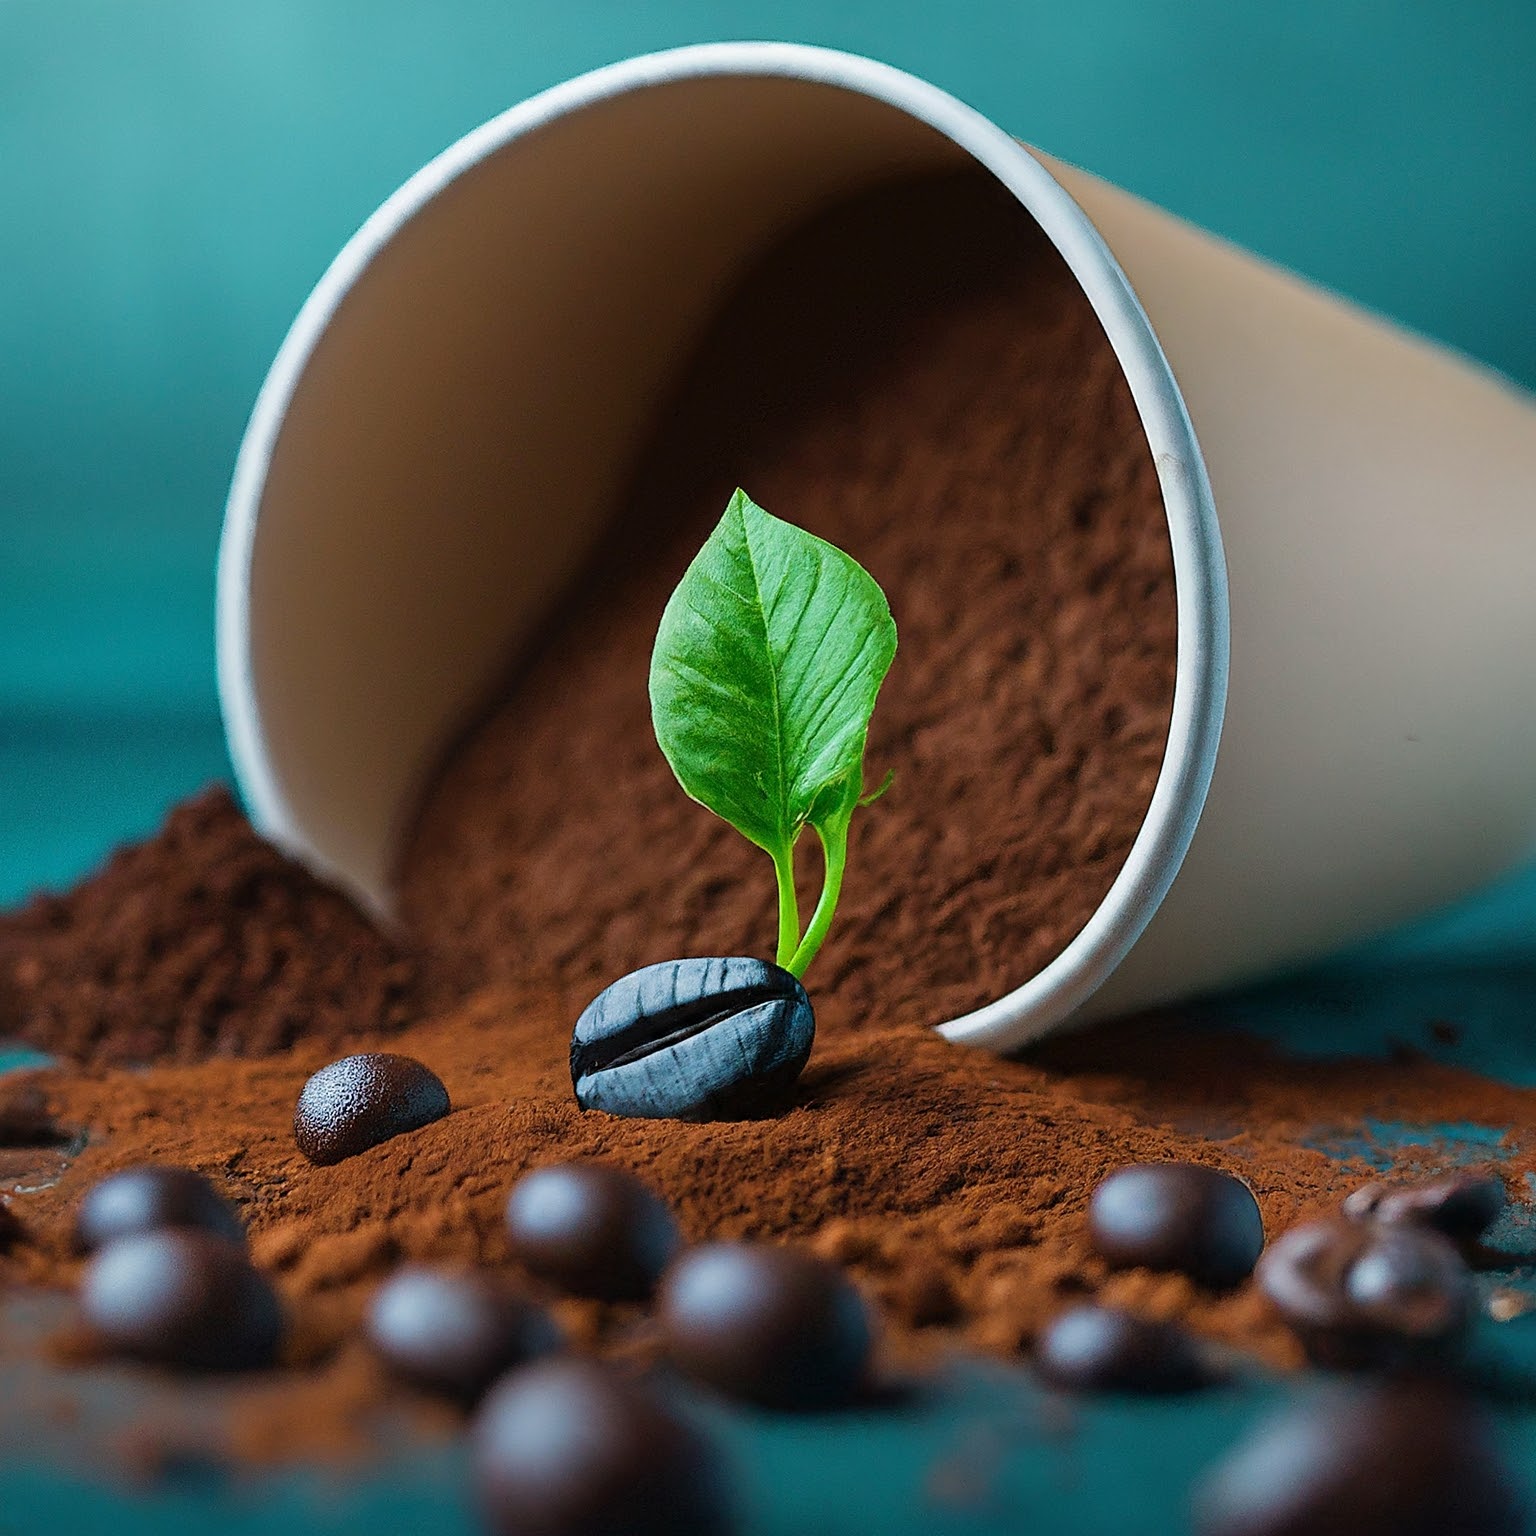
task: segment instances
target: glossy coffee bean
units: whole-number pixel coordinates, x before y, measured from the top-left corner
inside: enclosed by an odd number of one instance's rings
[[[1198,1536],[1516,1536],[1526,1528],[1521,1498],[1477,1403],[1449,1389],[1420,1383],[1391,1383],[1358,1390],[1337,1390],[1293,1406],[1259,1427],[1196,1486],[1194,1527]]]
[[[873,1342],[873,1324],[863,1297],[839,1268],[803,1251],[768,1245],[717,1243],[688,1249],[663,1278],[657,1301],[657,1316],[667,1357],[688,1375],[728,1395],[775,1408],[812,1409],[840,1406],[855,1398],[867,1381]]]
[[[643,1182],[623,1170],[597,1162],[571,1162],[534,1169],[515,1184],[506,1209],[506,1226],[512,1254],[531,1273],[573,1294],[609,1301],[641,1301],[651,1296],[662,1272],[682,1247],[682,1238],[670,1210]]]
[[[80,1305],[82,1318],[110,1352],[146,1361],[199,1370],[237,1370],[263,1367],[274,1363],[282,1336],[282,1312],[271,1286],[251,1264],[243,1248],[204,1231],[167,1229],[119,1238],[100,1249],[87,1266],[80,1285]]]
[[[1492,1176],[1453,1174],[1427,1181],[1397,1185],[1375,1182],[1353,1192],[1342,1204],[1343,1215],[1353,1220],[1370,1220],[1389,1225],[1404,1224],[1427,1227],[1466,1247],[1475,1244],[1503,1211],[1507,1196],[1502,1181]]]
[[[472,1438],[472,1469],[478,1500],[490,1530],[498,1536],[724,1536],[734,1528],[726,1465],[714,1445],[645,1386],[592,1359],[565,1358],[536,1363],[510,1374],[490,1392],[476,1418]]]
[[[406,1056],[387,1053],[365,1053],[336,1060],[312,1075],[304,1086],[295,1111],[294,1136],[300,1151],[314,1164],[331,1165],[358,1154],[396,1136],[416,1130],[450,1113],[449,1097],[441,1080],[423,1064]]]
[[[1428,1229],[1354,1222],[1341,1218],[1306,1223],[1282,1234],[1263,1256],[1256,1274],[1260,1287],[1317,1362],[1344,1367],[1425,1363],[1456,1348],[1472,1317],[1473,1293],[1470,1272],[1449,1240]]]
[[[1089,1235],[1097,1251],[1114,1266],[1183,1272],[1204,1286],[1219,1289],[1237,1286],[1251,1274],[1264,1244],[1262,1218],[1252,1193],[1241,1180],[1217,1170],[1186,1162],[1129,1165],[1106,1177],[1093,1192],[1088,1212]]]
[[[481,1272],[453,1272],[412,1265],[396,1272],[375,1291],[364,1326],[370,1344],[391,1373],[410,1385],[469,1404],[477,1401],[493,1382],[509,1370],[557,1348],[560,1334],[546,1312],[494,1277]]]
[[[203,1230],[236,1243],[244,1243],[244,1227],[234,1210],[205,1177],[190,1168],[168,1165],[138,1165],[108,1176],[88,1190],[75,1213],[74,1242],[77,1252],[90,1254],[108,1242],[124,1236],[171,1228]]]
[[[750,1114],[779,1103],[807,1062],[814,1036],[814,1010],[795,976],[777,966],[749,958],[681,959],[643,968],[614,983],[589,1004],[576,1024],[571,1047],[571,1069],[576,1098],[583,1108],[632,1117],[708,1120]]]
[[[1040,1374],[1053,1385],[1078,1390],[1156,1394],[1188,1391],[1210,1384],[1213,1378],[1193,1337],[1177,1324],[1143,1318],[1116,1308],[1084,1304],[1060,1314],[1045,1328],[1036,1343],[1035,1364]]]

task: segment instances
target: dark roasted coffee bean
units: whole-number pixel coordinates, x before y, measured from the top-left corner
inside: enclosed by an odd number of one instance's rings
[[[1399,1185],[1374,1182],[1357,1189],[1342,1204],[1343,1215],[1353,1220],[1372,1220],[1387,1224],[1407,1224],[1434,1229],[1462,1246],[1474,1245],[1505,1208],[1506,1195],[1503,1183],[1495,1177],[1465,1174],[1451,1174],[1428,1181]]]
[[[88,1253],[119,1237],[169,1228],[201,1229],[239,1244],[245,1240],[244,1227],[233,1209],[204,1176],[189,1168],[166,1165],[139,1165],[110,1175],[93,1186],[82,1199],[75,1216],[74,1241],[77,1252]]]
[[[1283,1234],[1269,1248],[1257,1268],[1259,1285],[1318,1363],[1347,1367],[1427,1363],[1459,1345],[1472,1317],[1473,1297],[1470,1272],[1448,1239],[1428,1229],[1331,1219],[1306,1223]]]
[[[775,1408],[809,1409],[839,1406],[853,1400],[867,1381],[873,1340],[872,1320],[862,1296],[839,1268],[810,1254],[782,1247],[721,1242],[687,1250],[663,1278],[657,1301],[658,1320],[667,1357],[691,1376],[727,1394]]]
[[[423,1064],[407,1056],[385,1053],[366,1053],[345,1057],[320,1069],[305,1083],[295,1112],[294,1133],[299,1150],[313,1163],[327,1166],[358,1154],[396,1136],[422,1127],[450,1113],[449,1097],[441,1080]]]
[[[1264,1245],[1262,1218],[1252,1193],[1242,1181],[1218,1170],[1195,1164],[1170,1162],[1131,1165],[1103,1179],[1091,1197],[1088,1219],[1090,1237],[1097,1251],[1114,1265],[1185,1273],[1202,1285],[1219,1289],[1238,1285],[1251,1273]]]
[[[1176,1324],[1143,1318],[1116,1308],[1083,1304],[1058,1315],[1037,1339],[1035,1361],[1039,1373],[1054,1385],[1078,1390],[1148,1393],[1182,1392],[1208,1385],[1215,1379],[1191,1334]]]
[[[479,1272],[453,1272],[411,1265],[396,1272],[375,1291],[365,1322],[369,1342],[391,1372],[409,1385],[473,1404],[502,1374],[558,1347],[559,1333],[548,1314],[495,1277]]]
[[[729,1118],[770,1108],[780,1102],[808,1059],[814,1036],[814,1013],[800,981],[781,967],[750,958],[682,959],[649,966],[616,981],[589,1004],[576,1024],[570,1051],[575,1096],[582,1107],[626,1116],[694,1120]]]
[[[274,1363],[282,1334],[281,1308],[270,1285],[251,1264],[243,1248],[206,1232],[186,1229],[167,1229],[119,1238],[100,1248],[87,1267],[81,1281],[80,1304],[83,1320],[110,1351],[137,1359],[192,1369],[227,1370],[258,1368]]]
[[[1291,1407],[1259,1427],[1203,1479],[1196,1489],[1194,1526],[1198,1536],[1517,1536],[1527,1528],[1517,1485],[1500,1456],[1491,1429],[1475,1402],[1445,1386],[1397,1382],[1348,1391],[1337,1389]]]
[[[0,1201],[0,1251],[5,1251],[21,1238],[23,1231],[22,1223],[12,1210],[8,1202]]]
[[[537,1363],[512,1373],[492,1390],[477,1416],[472,1437],[472,1466],[478,1501],[495,1536],[723,1536],[734,1528],[726,1465],[713,1444],[641,1384],[594,1360],[567,1358]]]
[[[625,1171],[598,1162],[574,1162],[547,1166],[528,1173],[513,1187],[506,1210],[506,1225],[512,1253],[530,1272],[573,1294],[611,1301],[639,1301],[650,1297],[663,1270],[683,1245],[680,1233],[670,1210],[645,1184]]]

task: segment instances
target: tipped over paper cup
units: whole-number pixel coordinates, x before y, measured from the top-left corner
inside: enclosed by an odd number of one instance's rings
[[[444,748],[556,604],[602,534],[660,395],[739,273],[779,235],[820,209],[891,177],[973,163],[1009,190],[1062,255],[1114,347],[1157,467],[1173,560],[1178,622],[1176,682],[1163,766],[1138,835],[1108,893],[1076,938],[1018,988],[941,1027],[951,1038],[1004,1050],[1072,1020],[1164,1002],[1321,952],[1459,894],[1519,862],[1536,847],[1536,602],[1536,404],[1502,381],[1076,170],[1036,153],[934,86],[868,59],[785,44],[692,47],[617,64],[548,91],[472,132],[411,179],[358,231],[304,306],[262,389],[237,463],[220,558],[219,687],[235,768],[257,826],[382,914],[401,837]]]

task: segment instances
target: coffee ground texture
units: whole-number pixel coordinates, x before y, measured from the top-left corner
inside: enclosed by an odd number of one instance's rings
[[[760,505],[850,551],[883,585],[900,630],[900,647],[874,716],[867,761],[870,784],[895,771],[889,794],[855,819],[842,909],[810,980],[824,1022],[933,1024],[983,1005],[1025,982],[1081,929],[1117,875],[1142,820],[1162,761],[1173,692],[1176,622],[1169,538],[1153,462],[1122,373],[1098,321],[1065,265],[1017,203],[989,178],[961,174],[886,188],[816,218],[750,272],[701,345],[641,464],[607,547],[490,715],[454,753],[426,802],[403,863],[403,911],[434,972],[456,990],[498,980],[598,988],[642,964],[690,955],[771,953],[776,932],[774,879],[767,857],[683,795],[653,739],[646,686],[651,645],[666,598],[739,483]]]
[[[455,1107],[446,1118],[330,1167],[312,1166],[293,1145],[292,1109],[306,1078],[329,1054],[309,1043],[258,1061],[212,1061],[140,1071],[99,1067],[28,1074],[8,1091],[47,1103],[55,1143],[36,1154],[52,1184],[12,1165],[15,1182],[45,1186],[11,1200],[24,1232],[0,1261],[6,1281],[68,1286],[78,1273],[67,1240],[75,1202],[103,1174],[147,1159],[187,1164],[211,1176],[249,1223],[253,1257],[276,1280],[293,1322],[285,1372],[229,1385],[238,1408],[213,1453],[261,1461],[362,1451],[381,1410],[401,1401],[359,1341],[358,1324],[371,1291],[399,1262],[484,1263],[514,1275],[502,1230],[506,1195],[522,1171],[566,1158],[596,1158],[635,1171],[675,1208],[686,1236],[800,1241],[845,1264],[882,1308],[886,1369],[898,1371],[955,1345],[1015,1358],[1057,1311],[1088,1296],[1191,1325],[1200,1335],[1275,1366],[1300,1365],[1300,1349],[1251,1282],[1225,1294],[1201,1289],[1182,1276],[1107,1268],[1086,1238],[1087,1199],[1102,1176],[1135,1160],[1189,1159],[1235,1172],[1255,1190],[1269,1236],[1329,1209],[1377,1169],[1312,1148],[1374,1119],[1519,1127],[1536,1118],[1536,1094],[1408,1054],[1396,1061],[1291,1061],[1236,1035],[1190,1030],[1173,1017],[1150,1018],[1055,1042],[1028,1062],[996,1059],[907,1024],[826,1033],[789,1108],[779,1117],[710,1124],[625,1120],[579,1110],[572,1099],[565,1045],[576,997],[493,989],[390,1038],[390,1049],[415,1056],[442,1077]],[[555,1312],[578,1344],[645,1358],[653,1346],[643,1309],[567,1301]],[[1536,1167],[1536,1151],[1516,1143],[1489,1151],[1516,1193]],[[60,1175],[56,1144],[73,1131],[78,1152]],[[423,1406],[423,1425],[451,1429],[453,1418]]]
[[[66,895],[40,895],[16,911],[0,915],[0,1034],[65,1057],[120,1063],[196,1059],[209,1055],[261,1055],[302,1040],[336,1046],[352,1034],[386,1031],[409,1019],[417,967],[404,951],[380,934],[346,897],[321,883],[258,836],[224,787],[214,787],[177,807],[154,838],[121,849],[97,874]]]

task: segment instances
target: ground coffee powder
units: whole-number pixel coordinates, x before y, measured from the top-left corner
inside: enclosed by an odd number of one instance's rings
[[[156,836],[119,851],[99,873],[65,896],[40,895],[15,912],[0,915],[0,1037],[19,1038],[50,1053],[81,1059],[128,1062],[266,1053],[301,1039],[336,1045],[352,1034],[390,1030],[410,1016],[415,964],[370,924],[351,903],[259,838],[225,789],[215,787],[177,807]]]
[[[990,177],[953,175],[878,191],[819,217],[763,260],[718,318],[662,420],[605,550],[491,716],[456,752],[426,803],[404,863],[404,913],[437,970],[457,988],[510,977],[598,988],[642,964],[688,955],[772,953],[775,888],[767,858],[682,794],[652,737],[646,684],[651,645],[666,598],[739,482],[764,507],[848,549],[884,586],[900,629],[900,648],[875,714],[867,759],[870,781],[895,770],[887,798],[855,820],[844,906],[810,980],[823,1023],[939,1023],[1020,986],[1083,926],[1119,869],[1144,815],[1162,759],[1174,683],[1175,611],[1168,534],[1151,454],[1111,347],[1068,269],[1019,205]]]

